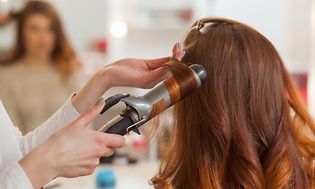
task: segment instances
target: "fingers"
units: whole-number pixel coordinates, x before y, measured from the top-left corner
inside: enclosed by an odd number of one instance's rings
[[[90,124],[93,121],[99,116],[99,114],[104,106],[105,102],[103,99],[102,101],[98,101],[97,104],[94,105],[90,108],[82,115],[76,120],[75,119],[74,124],[82,126],[86,126]]]
[[[98,157],[96,158],[87,159],[82,161],[81,162],[81,166],[82,164],[81,169],[83,170],[80,170],[81,174],[80,176],[91,175],[95,170],[98,165],[99,165],[100,161]]]
[[[181,47],[181,43],[176,43],[173,48],[172,53],[173,51],[173,57],[174,57],[179,61],[181,61],[183,58],[185,54],[185,53],[184,49],[183,51]]]
[[[170,75],[169,71],[168,73],[164,68],[159,68],[144,74],[142,80],[146,82],[146,87],[151,88],[156,85],[156,84],[169,77]]]
[[[108,148],[119,148],[124,146],[126,142],[124,137],[119,135],[114,134],[110,134],[99,132],[96,134],[98,135],[98,139],[102,144]]]
[[[144,60],[145,64],[147,65],[150,70],[152,70],[156,69],[160,67],[166,62],[170,60],[170,57],[163,57],[165,58],[161,58],[149,60]]]
[[[104,149],[101,157],[106,157],[110,156],[114,154],[114,149],[106,147],[104,148],[106,149]]]

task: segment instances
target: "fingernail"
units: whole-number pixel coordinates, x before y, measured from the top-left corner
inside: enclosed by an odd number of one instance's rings
[[[96,106],[101,105],[105,102],[103,97],[102,97],[98,99],[95,104]]]

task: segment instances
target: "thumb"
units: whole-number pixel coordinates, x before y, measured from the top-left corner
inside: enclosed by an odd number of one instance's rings
[[[83,126],[87,126],[88,125],[98,117],[105,104],[105,100],[102,98],[100,98],[96,103],[96,104],[92,106],[83,114],[77,119],[74,122],[75,125]]]

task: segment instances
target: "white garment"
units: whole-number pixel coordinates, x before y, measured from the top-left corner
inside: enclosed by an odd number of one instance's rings
[[[34,189],[29,179],[23,169],[19,164],[18,161],[22,159],[24,155],[25,155],[45,140],[52,134],[61,128],[65,126],[80,116],[80,115],[72,105],[71,102],[71,98],[69,98],[61,108],[50,118],[39,127],[32,132],[24,136],[22,136],[21,132],[15,127],[13,125],[1,101],[0,102],[0,170],[0,189]]]

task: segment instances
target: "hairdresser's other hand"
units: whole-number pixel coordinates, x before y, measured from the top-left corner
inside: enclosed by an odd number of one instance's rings
[[[99,158],[102,156],[107,156],[112,155],[114,147],[115,148],[121,147],[126,143],[123,137],[119,135],[108,134],[95,131],[85,127],[92,121],[96,119],[104,105],[105,104],[95,105],[76,120],[54,134],[46,141],[24,158],[22,159],[20,163],[27,173],[32,181],[39,178],[33,179],[31,177],[41,175],[43,179],[42,183],[33,183],[34,188],[40,188],[45,181],[47,182],[56,177],[77,177],[92,174],[99,162]],[[43,173],[35,174],[38,170]]]
[[[88,82],[77,94],[72,100],[74,106],[80,113],[85,112],[88,107],[89,107],[110,88],[116,86],[123,86],[143,88],[150,88],[168,76],[167,72],[161,67],[165,62],[169,61],[169,58],[161,58],[159,59],[148,60],[138,59],[123,59],[115,62],[97,72]]]
[[[123,59],[116,62],[108,66],[105,70],[104,76],[109,74],[109,82],[111,86],[125,86],[132,87],[147,88],[151,88],[155,85],[162,80],[166,78],[167,72],[161,67],[165,62],[170,61],[168,57],[164,58],[150,60],[136,59]]]

